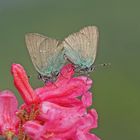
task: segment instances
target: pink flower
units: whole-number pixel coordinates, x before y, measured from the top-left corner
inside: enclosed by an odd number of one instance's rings
[[[88,91],[91,86],[92,82],[90,79],[84,76],[74,77],[72,77],[74,73],[74,69],[72,65],[68,64],[69,65],[64,66],[61,71],[56,82],[52,83],[48,83],[43,87],[37,89],[34,91],[30,89],[32,89],[29,85],[28,81],[28,80],[25,81],[23,77],[15,75],[17,73],[21,73],[17,75],[22,75],[20,74],[22,73],[18,71],[24,71],[22,67],[19,64],[18,67],[14,66],[14,73],[15,84],[18,89],[21,93],[21,94],[31,95],[28,97],[27,95],[27,98],[31,98],[30,102],[34,101],[33,99],[35,99],[35,101],[40,101],[38,105],[39,109],[39,113],[33,121],[27,121],[24,125],[23,124],[25,133],[33,139],[47,139],[51,140],[56,139],[69,140],[67,139],[75,140],[79,140],[81,139],[86,140],[91,139],[96,140],[100,140],[97,137],[89,132],[92,128],[96,128],[97,126],[97,118],[98,118],[97,114],[95,110],[89,110],[87,113],[87,107],[89,107],[92,103],[92,94]],[[22,96],[26,102],[27,101],[26,96]],[[25,71],[23,76],[27,78]],[[31,94],[30,94],[30,90],[32,91]],[[23,107],[27,108],[26,105]],[[28,86],[22,86],[24,85],[28,85]],[[24,92],[24,87],[26,89]],[[16,81],[18,78],[18,82]],[[23,90],[19,90],[19,89],[23,89]],[[35,134],[38,133],[37,135]]]
[[[18,111],[20,115],[21,123],[20,129],[22,129],[22,139],[25,135],[34,140],[100,140],[98,137],[90,133],[91,130],[97,127],[98,116],[95,109],[88,109],[92,104],[92,94],[89,90],[92,84],[92,80],[84,76],[74,77],[74,68],[72,64],[68,64],[62,68],[58,77],[56,81],[52,83],[53,82],[48,82],[47,84],[40,88],[33,90],[29,83],[28,78],[25,71],[21,65],[17,64],[13,64],[11,69],[14,79],[14,83],[16,87],[21,95],[25,103],[20,107],[19,111]]]
[[[8,90],[4,90],[6,91],[1,91],[0,94],[0,132],[1,134],[6,136],[7,137],[12,137],[12,135],[15,135],[17,130],[16,131],[16,126],[18,122],[18,117],[17,119],[16,113],[18,105],[17,99],[16,98],[12,92]]]

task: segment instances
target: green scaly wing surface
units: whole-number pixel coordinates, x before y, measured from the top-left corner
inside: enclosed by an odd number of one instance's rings
[[[64,51],[63,53],[63,47],[60,42],[54,39],[49,38],[45,36],[35,33],[30,33],[25,36],[25,39],[26,43],[32,62],[36,69],[41,75],[46,76],[51,76],[51,73],[59,72],[59,71],[63,65],[64,65],[65,61],[63,58]]]
[[[89,26],[82,29],[78,32],[72,34],[67,37],[63,42],[63,44],[65,52],[66,57],[73,63],[76,65],[80,66],[82,68],[90,67],[94,62],[96,57],[97,48],[98,36],[98,30],[96,26]]]
[[[65,63],[64,54],[64,50],[63,46],[60,41],[55,40],[55,39],[48,38],[46,39],[40,44],[39,49],[40,53],[40,57],[42,61],[41,62],[42,75],[48,75],[52,73],[58,73],[62,67]]]

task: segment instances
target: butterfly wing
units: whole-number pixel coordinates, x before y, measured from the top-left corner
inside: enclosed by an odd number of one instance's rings
[[[75,64],[80,66],[82,68],[90,67],[94,62],[96,57],[97,48],[98,36],[98,30],[96,26],[89,26],[82,29],[78,32],[70,35],[66,38],[65,39],[63,42],[64,47],[65,51],[65,55],[67,56],[69,60]]]
[[[47,38],[40,44],[39,48],[41,61],[41,66],[42,74],[44,75],[48,75],[52,73],[56,73],[55,74],[59,72],[61,68],[64,64],[65,62],[64,58],[64,54],[63,47],[61,42],[54,39],[48,38]]]
[[[25,35],[25,40],[27,48],[29,52],[29,54],[31,58],[32,62],[36,69],[39,73],[42,73],[41,70],[42,72],[41,67],[42,69],[41,63],[41,59],[39,49],[39,47],[42,41],[46,39],[48,37],[39,34],[37,33],[29,33]]]
[[[58,64],[55,64],[59,61],[60,61],[61,58],[63,63],[64,61],[64,60],[62,56],[63,55],[62,52],[63,48],[62,45],[59,45],[59,41],[47,37],[36,33],[30,33],[25,36],[25,38],[26,44],[32,61],[34,66],[35,66],[36,70],[42,75],[46,76],[50,76],[51,74],[51,72],[58,71],[62,64],[62,63],[60,65],[60,62],[59,63],[60,66],[58,68]],[[55,56],[59,56],[59,57],[56,62],[52,59],[56,59]]]

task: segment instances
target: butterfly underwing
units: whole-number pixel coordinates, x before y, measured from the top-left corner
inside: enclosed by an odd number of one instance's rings
[[[25,35],[25,39],[26,45],[28,50],[33,64],[39,74],[39,77],[45,82],[50,81],[54,81],[56,78],[60,70],[65,63],[64,54],[64,49],[61,41],[44,36],[37,33],[29,33]]]
[[[95,61],[97,50],[98,39],[99,35],[98,28],[95,26],[87,26],[89,27],[85,27],[78,32],[72,34],[65,38],[62,44],[63,44],[64,48],[64,53],[66,58],[75,65],[76,72],[77,71],[85,71],[89,72],[94,70],[94,65],[93,65]]]

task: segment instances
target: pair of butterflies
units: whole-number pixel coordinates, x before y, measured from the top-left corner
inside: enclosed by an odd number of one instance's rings
[[[61,41],[44,36],[37,33],[30,33],[26,34],[25,39],[28,50],[32,61],[41,78],[44,82],[52,80],[53,82],[59,73],[60,70],[67,60],[74,64],[75,68],[75,70],[80,71],[92,71],[94,68],[93,64],[95,60],[96,56],[98,39],[99,34],[98,32],[98,28],[95,26],[87,26],[89,27],[85,27],[78,32],[72,34],[67,37],[62,41]]]

